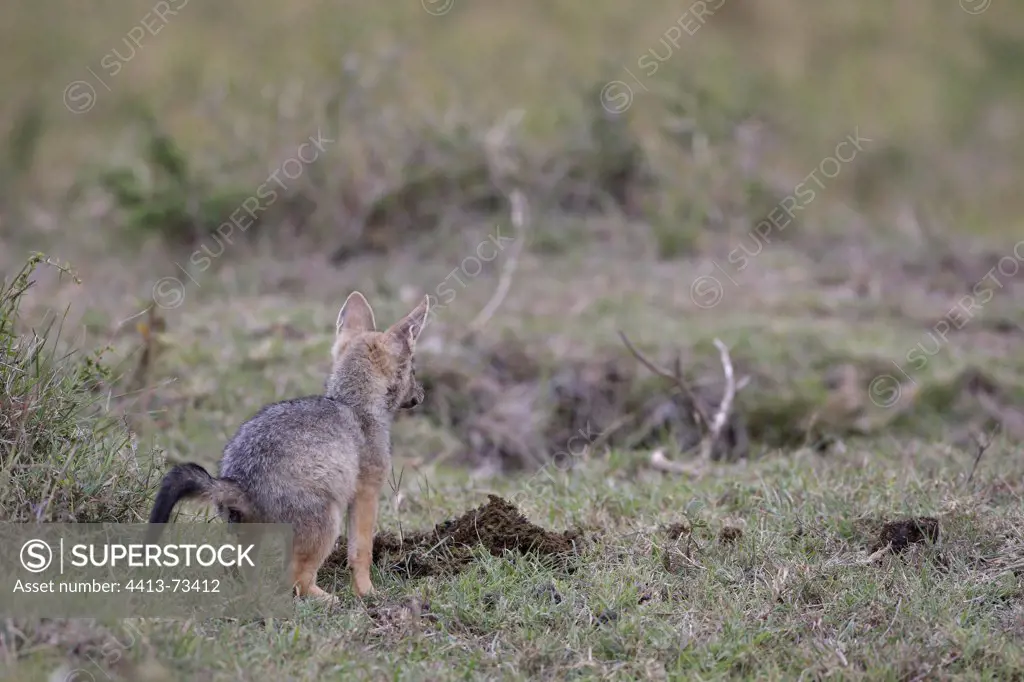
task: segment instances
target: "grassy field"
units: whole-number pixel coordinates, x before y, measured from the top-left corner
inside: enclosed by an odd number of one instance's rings
[[[380,320],[395,320],[427,293],[436,306],[417,353],[428,401],[394,426],[395,478],[383,493],[373,598],[352,597],[345,567],[332,560],[319,581],[342,599],[333,609],[297,602],[294,618],[262,621],[72,621],[6,616],[0,626],[0,675],[9,680],[535,679],[1024,680],[1024,461],[1024,419],[1022,126],[1024,119],[1024,10],[1001,0],[917,3],[706,0],[694,3],[526,2],[284,3],[170,0],[55,7],[18,1],[0,7],[0,134],[7,134],[0,163],[0,446],[2,519],[144,522],[160,474],[175,462],[215,466],[226,439],[264,403],[322,391],[338,308],[352,289],[364,292]],[[570,532],[576,544],[568,561],[507,549],[514,529],[462,546],[423,547],[404,540],[487,504],[485,516],[502,507],[493,494],[517,506],[521,532]],[[726,347],[741,384],[710,462],[697,455],[693,400],[647,370],[625,349],[619,331],[665,368],[678,358],[683,377],[714,415],[726,390],[716,340]],[[516,191],[527,199],[523,222],[510,207]],[[18,278],[34,251],[50,259]]]

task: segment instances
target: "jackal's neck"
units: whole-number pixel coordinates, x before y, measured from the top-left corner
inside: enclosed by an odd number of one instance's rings
[[[357,418],[364,433],[379,435],[389,439],[390,429],[394,416],[380,404],[369,403],[359,398],[343,393],[335,393],[327,390],[324,397],[349,409],[353,415]]]
[[[358,412],[363,412],[374,414],[381,412],[386,412],[385,403],[385,396],[378,395],[369,387],[348,377],[343,376],[331,375],[327,380],[325,387],[325,397],[345,405]]]
[[[362,420],[382,425],[389,425],[392,417],[387,407],[386,387],[375,381],[364,371],[359,362],[353,362],[334,369],[325,382],[325,397],[346,406],[359,416]]]

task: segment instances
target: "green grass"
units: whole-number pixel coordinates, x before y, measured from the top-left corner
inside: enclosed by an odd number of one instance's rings
[[[557,530],[582,526],[587,540],[573,571],[556,570],[519,554],[495,558],[481,550],[471,568],[456,576],[406,579],[397,571],[373,569],[380,594],[364,603],[351,596],[345,573],[323,573],[320,582],[343,598],[335,613],[299,603],[294,618],[264,623],[150,621],[92,627],[84,645],[58,624],[17,622],[31,639],[55,631],[48,643],[23,647],[10,676],[31,680],[64,661],[116,679],[540,679],[731,678],[794,679],[801,674],[846,679],[1013,679],[1024,673],[1020,624],[1021,498],[1024,472],[1012,441],[997,438],[968,483],[975,453],[931,438],[881,436],[846,441],[845,449],[819,454],[809,449],[765,452],[746,463],[710,469],[697,478],[658,473],[647,465],[648,452],[591,452],[568,474],[551,467],[524,475],[481,480],[432,460],[444,446],[419,419],[407,419],[395,425],[396,470],[403,480],[398,491],[385,488],[380,530],[421,530],[482,503],[487,493],[502,494],[520,506],[533,522]],[[309,300],[299,305],[272,296],[232,297],[237,305],[221,311],[213,284],[191,298],[190,315],[171,319],[151,382],[159,387],[150,414],[133,415],[143,433],[156,432],[169,461],[194,460],[210,466],[238,423],[267,401],[318,391],[329,348],[333,308]],[[882,522],[912,516],[937,516],[941,524],[940,544],[913,545],[902,554],[864,563]],[[277,322],[305,335],[287,339],[258,333]],[[477,311],[464,296],[450,311],[456,321]],[[692,529],[691,534],[672,539],[663,528],[679,522]],[[523,318],[505,314],[487,330],[494,334]],[[730,544],[719,537],[724,527],[742,528],[742,537]],[[396,315],[402,304],[383,298],[378,315]],[[674,339],[687,322],[664,320],[664,332]],[[510,295],[509,310],[531,295],[526,286]],[[769,367],[787,361],[769,356],[762,337],[760,356]],[[627,312],[613,307],[606,313],[622,319]]]
[[[0,284],[0,472],[0,512],[7,522],[138,522],[138,511],[153,491],[146,472],[152,473],[154,462],[137,456],[137,443],[121,426],[119,417],[106,409],[114,395],[104,394],[116,378],[106,363],[101,350],[90,354],[67,350],[60,337],[63,327],[59,318],[49,318],[42,327],[24,330],[20,310],[23,298],[30,289],[43,256],[36,255],[11,279]],[[46,266],[57,270],[62,276],[73,277],[66,267],[46,260]]]
[[[633,458],[615,453],[568,477],[505,482],[493,489],[517,496],[533,520],[556,527],[582,525],[590,539],[573,572],[555,571],[523,556],[493,557],[482,551],[472,568],[455,577],[406,580],[392,572],[373,573],[381,593],[363,604],[349,595],[345,575],[321,575],[322,584],[337,579],[342,600],[335,613],[300,604],[293,619],[263,624],[195,623],[135,623],[146,642],[120,654],[132,662],[153,654],[180,676],[192,679],[546,679],[723,678],[794,679],[802,673],[846,679],[1013,679],[1024,673],[1020,644],[1020,578],[1002,570],[1011,554],[1020,554],[1020,487],[1021,469],[1010,448],[995,446],[972,483],[966,484],[971,455],[918,442],[900,447],[858,446],[828,460],[809,452],[793,452],[742,468],[718,470],[696,482],[634,470]],[[414,525],[417,519],[437,519],[481,501],[483,490],[454,479],[433,478],[427,495],[411,477],[399,509],[385,503],[383,528]],[[942,524],[940,544],[916,546],[868,565],[862,561],[875,537],[875,521],[908,515],[936,515]],[[677,540],[665,534],[662,525],[686,522],[693,532]],[[725,525],[743,529],[742,538],[730,543],[718,538]]]

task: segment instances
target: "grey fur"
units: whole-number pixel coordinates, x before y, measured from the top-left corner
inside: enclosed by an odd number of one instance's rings
[[[177,500],[198,496],[216,504],[221,515],[232,521],[291,524],[294,531],[297,573],[303,581],[303,567],[313,567],[313,587],[303,586],[310,595],[325,595],[315,584],[315,572],[333,548],[341,532],[344,515],[349,517],[349,559],[354,571],[366,573],[357,593],[370,590],[365,536],[370,533],[370,550],[378,495],[391,464],[390,430],[395,411],[419,406],[424,397],[422,385],[415,378],[413,356],[416,341],[428,316],[427,300],[385,332],[377,332],[372,312],[361,294],[352,293],[339,313],[332,371],[325,383],[325,395],[296,398],[266,405],[242,425],[224,448],[216,480],[196,464],[182,465],[168,473],[151,516],[151,523],[164,523]],[[354,525],[356,512],[364,516],[360,532]],[[364,545],[358,546],[356,535],[362,536]]]

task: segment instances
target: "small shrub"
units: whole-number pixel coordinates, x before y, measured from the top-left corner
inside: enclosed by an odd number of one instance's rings
[[[174,246],[191,246],[210,234],[236,210],[249,195],[243,192],[212,189],[212,184],[191,168],[185,155],[174,139],[151,122],[146,126],[147,135],[143,157],[147,172],[143,174],[132,168],[120,167],[106,169],[99,174],[98,186],[111,197],[124,217],[126,230],[129,235],[142,236],[157,234],[168,244]]]
[[[35,254],[14,278],[0,286],[0,519],[7,521],[134,522],[144,520],[144,509],[158,477],[148,475],[153,471],[153,457],[143,464],[119,417],[103,410],[101,389],[111,382],[110,369],[103,363],[103,350],[84,356],[76,352],[62,353],[58,350],[60,327],[51,323],[42,330],[20,331],[19,308],[24,295],[32,284],[31,277],[39,263],[54,265]]]

